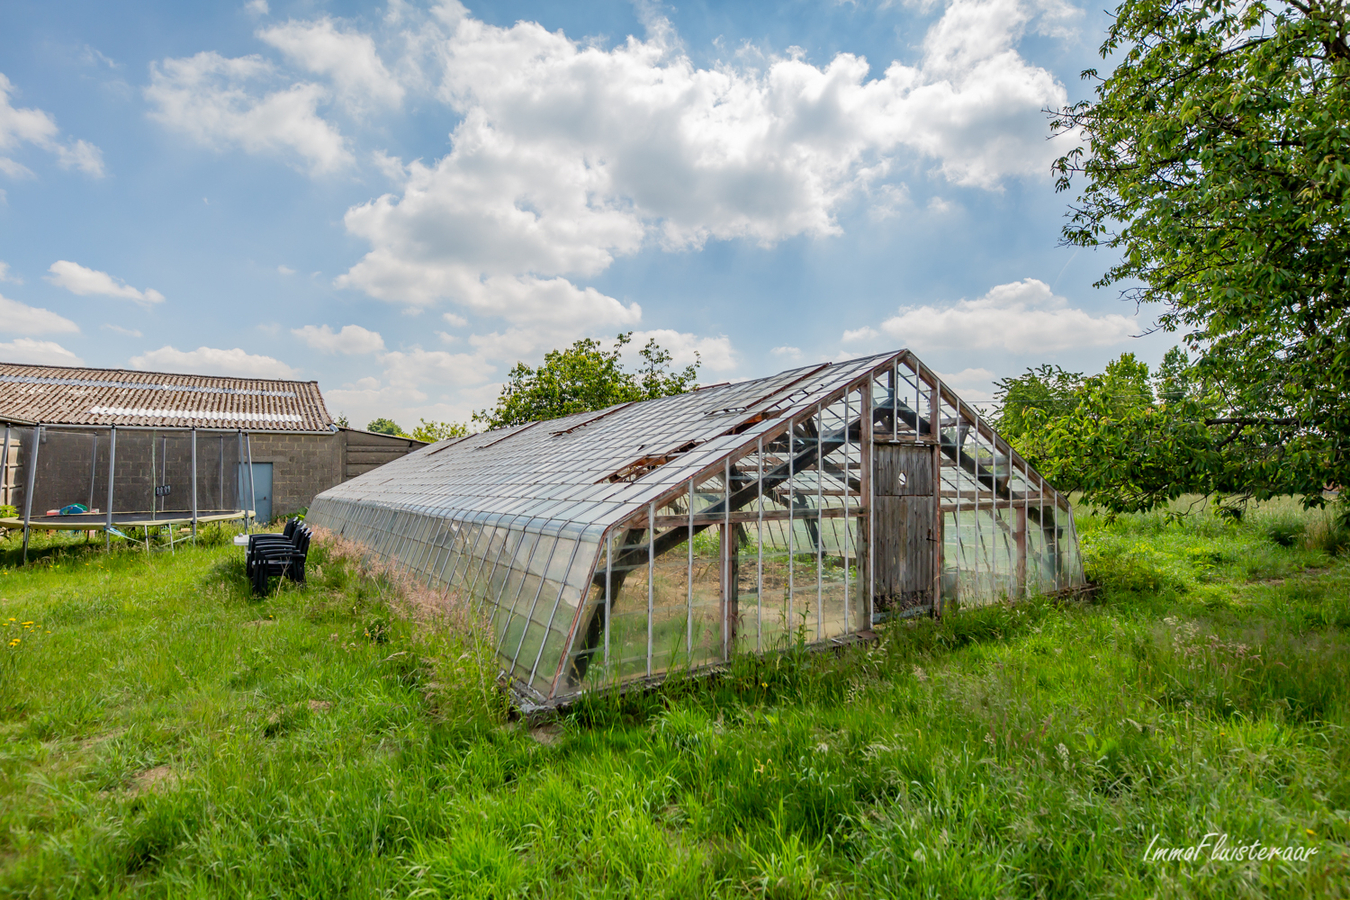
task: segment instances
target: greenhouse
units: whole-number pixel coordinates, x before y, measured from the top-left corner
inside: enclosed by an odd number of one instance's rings
[[[674,673],[723,665],[732,655],[865,639],[878,621],[1076,589],[1084,580],[1070,504],[913,354],[904,352],[818,365],[768,377],[478,434],[429,446],[318,495],[308,520],[365,546],[372,556],[478,610],[519,703],[527,709],[559,705],[595,687],[649,683]]]

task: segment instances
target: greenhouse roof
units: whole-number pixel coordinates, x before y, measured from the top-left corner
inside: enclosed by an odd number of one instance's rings
[[[811,407],[897,355],[893,353],[838,363],[825,363],[746,381],[478,434],[433,445],[327,491],[323,496],[338,500],[373,503],[429,513],[451,511],[464,519],[534,520],[536,529],[547,532],[603,529],[645,506],[763,433],[776,429],[791,414]]]

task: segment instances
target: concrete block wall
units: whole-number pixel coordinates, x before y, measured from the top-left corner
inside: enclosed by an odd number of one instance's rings
[[[253,433],[251,442],[253,463],[273,463],[272,508],[274,517],[286,516],[308,507],[317,494],[344,481],[343,444],[340,432],[326,435],[274,433]]]

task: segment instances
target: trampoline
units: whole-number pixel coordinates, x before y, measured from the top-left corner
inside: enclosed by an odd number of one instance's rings
[[[11,505],[12,514],[0,520],[0,528],[22,530],[25,563],[32,530],[103,532],[108,549],[114,536],[151,545],[150,533],[169,528],[169,549],[179,542],[178,529],[190,528],[188,539],[195,538],[199,525],[238,521],[248,530],[256,517],[256,493],[252,480],[252,454],[248,432],[241,429],[182,428],[141,426],[19,425],[4,422],[0,446],[0,504]],[[73,506],[88,511],[59,515],[54,511]],[[130,537],[128,529],[143,529],[144,536]]]

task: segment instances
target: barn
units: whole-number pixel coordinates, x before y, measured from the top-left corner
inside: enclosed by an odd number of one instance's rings
[[[528,710],[558,705],[596,687],[653,683],[676,671],[696,671],[725,664],[733,655],[856,641],[881,621],[1076,589],[1084,580],[1071,505],[910,351],[823,364],[762,378],[439,442],[319,494],[309,520],[365,546],[374,558],[452,596],[479,612],[518,702]]]

